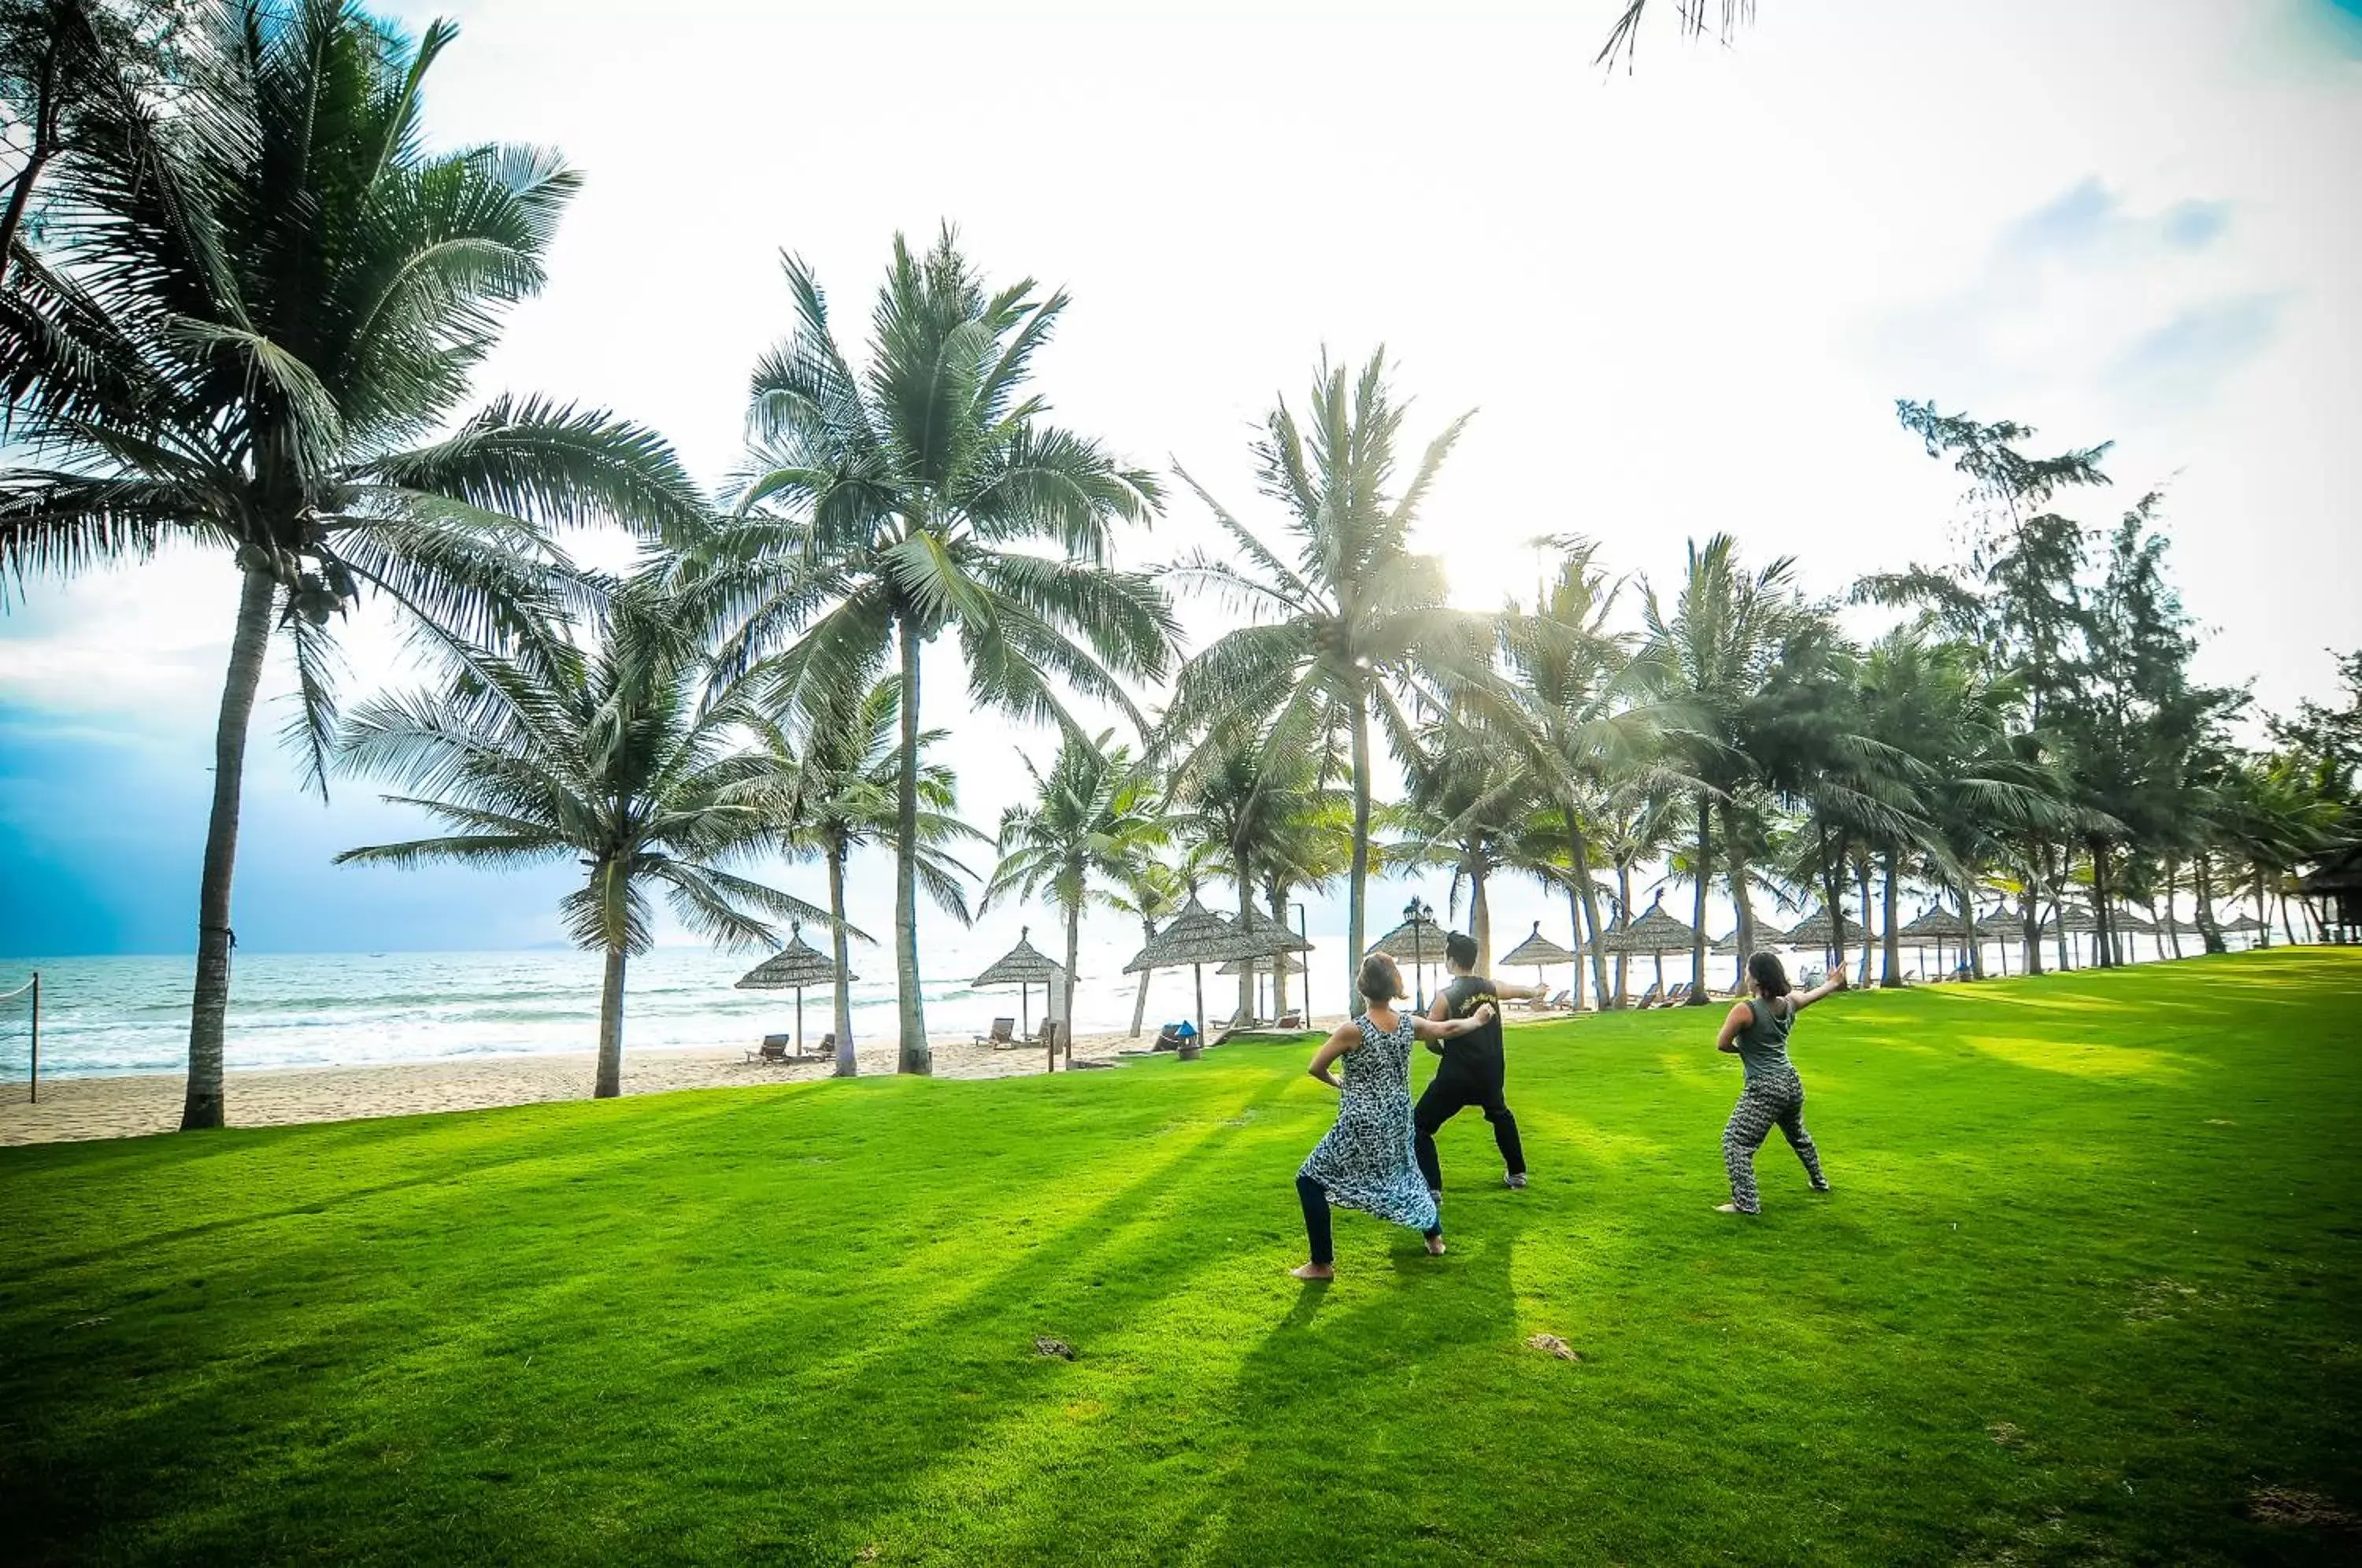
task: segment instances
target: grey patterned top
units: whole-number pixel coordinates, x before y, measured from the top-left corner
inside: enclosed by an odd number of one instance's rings
[[[1748,1084],[1794,1077],[1786,1047],[1795,1014],[1793,1001],[1774,1002],[1750,998],[1747,1001],[1751,1019],[1735,1039]]]
[[[1409,1069],[1415,1044],[1415,1020],[1404,1014],[1394,1032],[1380,1032],[1365,1015],[1357,1020],[1363,1043],[1341,1057],[1342,1079],[1337,1122],[1303,1164],[1300,1172],[1323,1185],[1332,1204],[1358,1209],[1426,1232],[1438,1225],[1437,1207],[1414,1160]]]

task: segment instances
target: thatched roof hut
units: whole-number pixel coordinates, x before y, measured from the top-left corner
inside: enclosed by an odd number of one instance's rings
[[[734,989],[792,989],[796,996],[796,1055],[803,1056],[803,990],[810,986],[833,985],[839,975],[834,960],[801,940],[800,924],[791,928],[790,941],[781,950],[749,971],[735,983]],[[858,977],[848,972],[844,977],[848,984],[857,980]]]

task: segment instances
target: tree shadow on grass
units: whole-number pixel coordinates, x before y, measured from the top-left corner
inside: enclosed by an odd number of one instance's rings
[[[750,1520],[772,1519],[776,1540],[835,1542],[879,1493],[905,1496],[1037,1377],[1031,1331],[1052,1328],[1086,1340],[1108,1327],[1096,1275],[1153,1281],[1156,1295],[1187,1289],[1189,1275],[1157,1253],[1181,1176],[1231,1131],[1218,1120],[1135,1165],[1060,1227],[983,1268],[1022,1214],[971,1215],[842,1297],[857,1322],[895,1322],[891,1336],[794,1332],[795,1309],[760,1267],[690,1259],[675,1289],[648,1283],[648,1253],[624,1245],[634,1225],[679,1231],[643,1209],[525,1236],[512,1213],[501,1230],[511,1247],[450,1277],[447,1260],[414,1255],[425,1292],[352,1297],[350,1226],[270,1237],[233,1262],[203,1229],[177,1244],[208,1253],[206,1287],[221,1299],[317,1283],[322,1298],[238,1316],[245,1345],[225,1341],[229,1322],[134,1309],[147,1338],[109,1346],[148,1386],[110,1411],[88,1403],[105,1385],[48,1367],[43,1397],[75,1390],[70,1430],[47,1433],[41,1474],[0,1490],[59,1548],[106,1540],[127,1553],[241,1553],[293,1527],[288,1548],[369,1556],[590,1555],[583,1532],[661,1553],[698,1540],[705,1556],[738,1556]],[[581,1148],[475,1165],[390,1220],[414,1254],[422,1233],[464,1221],[465,1213],[549,1197],[554,1176]],[[826,1246],[804,1212],[705,1195],[686,1245]],[[780,1469],[783,1452],[822,1446],[859,1488],[817,1496]],[[192,1486],[188,1464],[214,1471],[205,1508],[169,1512]],[[1233,1120],[1289,1087],[1279,1079],[1223,1101]],[[850,1193],[852,1181],[810,1166],[815,1192]],[[873,1227],[909,1220],[908,1210],[873,1205]],[[599,1330],[620,1317],[637,1331],[629,1343]],[[1005,1196],[1027,1209],[1038,1188],[1010,1183]],[[649,1170],[660,1149],[644,1146],[622,1157]],[[300,1478],[283,1473],[290,1451],[310,1455]],[[472,1499],[466,1517],[447,1517],[455,1495]],[[992,1232],[981,1250],[967,1238],[975,1225]],[[373,1207],[356,1192],[348,1221]]]

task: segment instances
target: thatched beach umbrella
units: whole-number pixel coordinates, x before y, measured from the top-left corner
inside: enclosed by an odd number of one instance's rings
[[[1133,974],[1154,969],[1186,966],[1192,968],[1196,985],[1197,1025],[1201,1043],[1206,1036],[1202,966],[1262,956],[1257,940],[1209,910],[1193,895],[1180,911],[1125,966],[1123,973]]]
[[[1786,943],[1794,948],[1805,951],[1816,950],[1827,951],[1837,945],[1840,938],[1847,947],[1866,946],[1867,934],[1860,924],[1840,911],[1833,925],[1828,910],[1823,909],[1809,915],[1788,933]]]
[[[1250,907],[1243,922],[1232,920],[1233,926],[1245,932],[1258,945],[1260,957],[1309,954],[1315,945],[1278,919]],[[1258,966],[1258,974],[1304,975],[1307,971],[1301,963],[1281,969],[1266,965]],[[1218,972],[1234,975],[1239,971],[1228,968]],[[1305,1010],[1309,1011],[1308,994]]]
[[[1791,944],[1791,935],[1773,923],[1760,919],[1755,922],[1753,951],[1774,950]],[[1735,929],[1711,943],[1709,952],[1726,955],[1738,955],[1738,932]]]
[[[755,967],[736,982],[734,988],[754,989],[794,989],[796,996],[796,1055],[803,1056],[803,992],[806,987],[834,983],[838,973],[833,960],[801,941],[800,923],[791,928],[790,942],[778,953]],[[857,981],[858,976],[848,973],[844,977],[848,983]]]
[[[2114,929],[2125,936],[2126,962],[2136,962],[2130,938],[2136,935],[2146,934],[2151,937],[2160,959],[2164,954],[2163,941],[2157,923],[2128,909],[2119,908],[2112,912],[2111,919]]]
[[[1547,938],[1540,935],[1537,920],[1529,936],[1497,961],[1499,966],[1531,966],[1537,970],[1537,982],[1547,988],[1542,971],[1548,967],[1562,964],[1573,966],[1578,961],[1575,955]]]
[[[1252,974],[1258,979],[1256,1005],[1259,1010],[1263,1002],[1260,994],[1262,977],[1275,975],[1301,976],[1307,973],[1307,966],[1292,953],[1281,953],[1228,961],[1216,969],[1218,976],[1234,977],[1242,974]]]
[[[978,988],[1019,985],[1021,991],[1020,1033],[1021,1037],[1031,1033],[1028,1009],[1031,987],[1040,984],[1044,989],[1046,1010],[1049,988],[1064,977],[1064,968],[1030,944],[1030,926],[1021,927],[1020,943],[974,978],[969,984]]]
[[[1415,913],[1370,945],[1366,954],[1384,953],[1400,962],[1410,962],[1417,972],[1418,1007],[1425,1010],[1424,967],[1430,963],[1440,965],[1444,957],[1447,932],[1436,922],[1421,902]]]
[[[1936,905],[1897,930],[1898,939],[1909,939],[1924,967],[1926,946],[1932,942],[1937,950],[1939,969],[1946,943],[1959,944],[1964,953],[1969,929],[1957,913],[1940,905]]]
[[[1651,906],[1639,920],[1608,933],[1613,951],[1649,955],[1654,960],[1656,986],[1661,998],[1663,990],[1662,956],[1668,952],[1683,953],[1694,950],[1696,929],[1662,911],[1661,892]],[[1694,977],[1693,984],[1703,984],[1703,977]]]

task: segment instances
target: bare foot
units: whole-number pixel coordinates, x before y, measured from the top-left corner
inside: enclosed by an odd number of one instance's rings
[[[1725,1203],[1716,1206],[1716,1212],[1729,1214],[1748,1214],[1752,1212],[1741,1209],[1734,1203]]]
[[[1307,1281],[1320,1281],[1332,1279],[1334,1275],[1333,1265],[1315,1263],[1308,1263],[1290,1271],[1291,1276]]]
[[[1427,1250],[1430,1255],[1442,1255],[1446,1251],[1446,1243],[1441,1236],[1425,1238]]]

